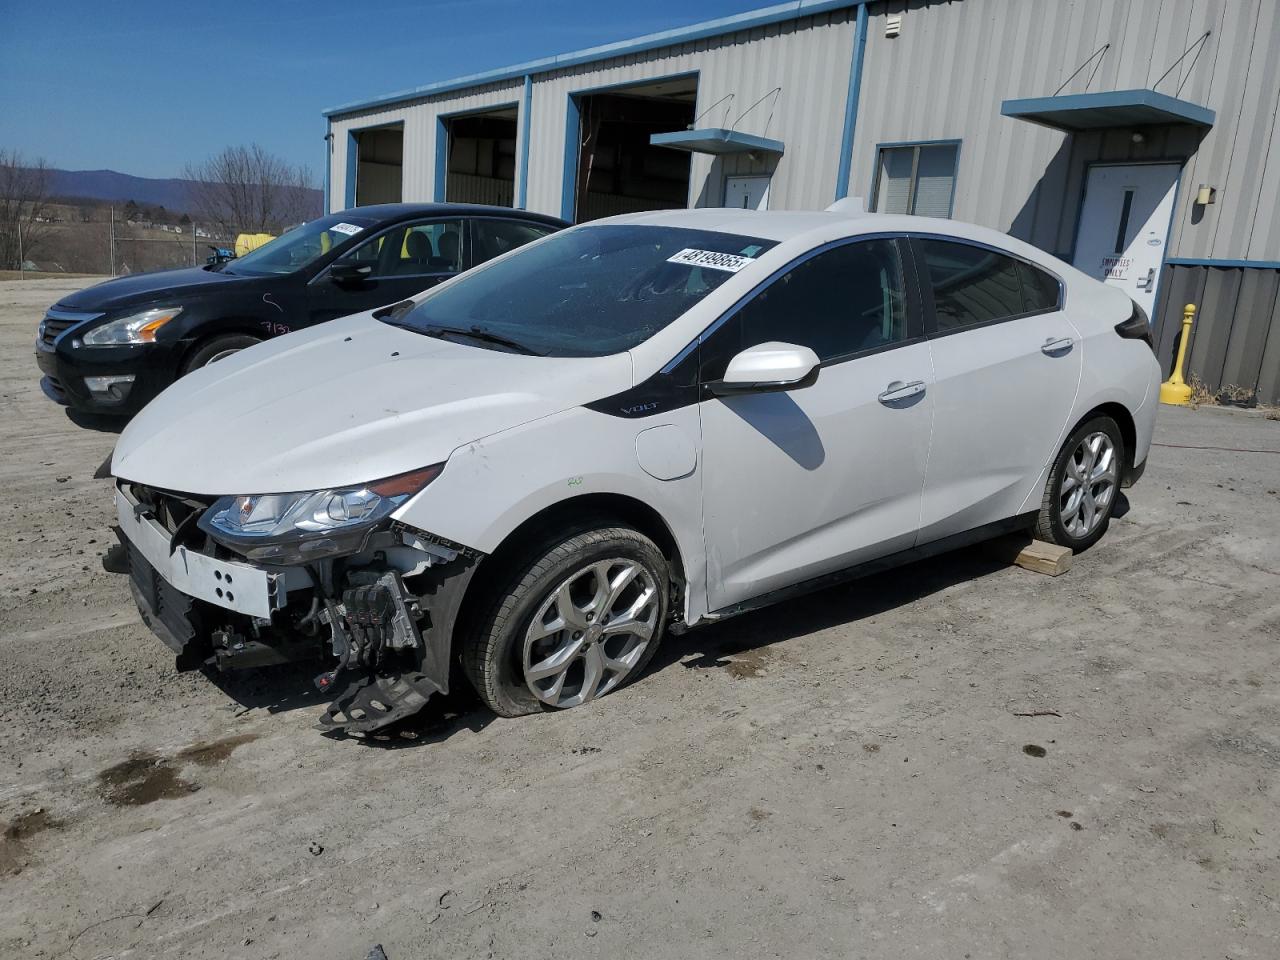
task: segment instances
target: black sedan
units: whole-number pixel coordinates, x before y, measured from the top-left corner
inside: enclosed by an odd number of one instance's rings
[[[86,413],[131,415],[181,375],[262,340],[404,299],[471,267],[568,225],[561,220],[520,210],[459,204],[392,204],[356,208],[308,222],[240,258],[203,267],[163,271],[114,279],[72,294],[50,308],[39,327],[35,351],[45,393],[52,400]]]

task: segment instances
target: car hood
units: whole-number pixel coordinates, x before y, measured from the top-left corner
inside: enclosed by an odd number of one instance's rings
[[[216,495],[290,492],[360,484],[444,461],[462,444],[613,394],[632,385],[630,354],[599,358],[542,358],[502,352],[429,337],[374,320],[366,312],[260,344],[187,375],[146,406],[121,434],[112,459],[112,475],[151,486],[187,494]]]
[[[176,298],[181,300],[222,287],[229,283],[250,283],[260,279],[233,275],[197,268],[184,268],[123,276],[75,292],[62,299],[56,306],[68,310],[104,312],[131,305],[157,302],[163,299]]]

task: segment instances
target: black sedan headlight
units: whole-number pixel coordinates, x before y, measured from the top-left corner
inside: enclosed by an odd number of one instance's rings
[[[443,463],[362,485],[292,493],[228,496],[215,501],[198,520],[198,526],[214,540],[250,560],[281,565],[299,564],[333,556],[362,552],[369,537],[396,508],[427,486],[443,470]]]

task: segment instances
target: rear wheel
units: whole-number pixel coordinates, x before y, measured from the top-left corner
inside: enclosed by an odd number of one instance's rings
[[[198,345],[185,361],[182,370],[183,374],[215,362],[260,342],[258,338],[244,334],[228,334],[214,337]]]
[[[1116,422],[1107,416],[1097,416],[1080,425],[1068,438],[1059,453],[1047,482],[1037,523],[1038,538],[1081,552],[1096,543],[1107,530],[1119,492],[1121,471],[1125,455],[1122,435]]]
[[[667,615],[670,570],[663,554],[649,538],[629,527],[601,526],[567,536],[549,538],[527,552],[498,587],[488,610],[464,645],[463,669],[484,702],[500,716],[513,717],[545,709],[581,706],[634,680],[650,662],[660,642]]]

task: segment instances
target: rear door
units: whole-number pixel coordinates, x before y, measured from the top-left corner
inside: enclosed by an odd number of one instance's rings
[[[327,267],[309,285],[309,323],[314,324],[391,304],[414,295],[463,271],[466,255],[466,222],[460,218],[442,218],[398,224],[378,234],[342,256],[335,263],[353,262],[369,265],[373,270],[364,280],[339,283],[332,279]]]
[[[704,341],[701,350],[703,384],[721,378],[729,359],[745,348],[774,340],[812,348],[823,363],[815,384],[794,391],[704,398],[700,405],[703,450],[704,522],[709,607],[718,610],[799,582],[910,547],[915,540],[932,417],[932,372],[915,293],[903,255],[904,239],[882,238],[846,242],[804,260],[769,281]]]
[[[951,239],[918,237],[911,239],[919,276],[935,378],[933,438],[922,502],[920,544],[1016,515],[1059,446],[1078,390],[1083,352],[1079,335],[1063,313],[1063,290],[1059,279],[1038,267],[988,247]]]

